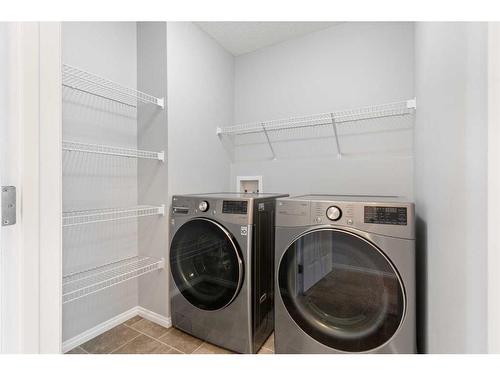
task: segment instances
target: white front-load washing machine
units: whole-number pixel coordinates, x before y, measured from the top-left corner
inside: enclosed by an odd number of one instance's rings
[[[414,204],[391,197],[308,195],[290,198],[281,198],[277,202],[275,253],[275,353],[416,353],[415,262],[415,237]]]
[[[274,329],[274,279],[274,231],[276,199],[287,195],[267,194],[215,193],[195,195],[178,195],[173,197],[170,227],[170,295],[172,320],[173,326],[194,336],[238,353],[256,353]]]

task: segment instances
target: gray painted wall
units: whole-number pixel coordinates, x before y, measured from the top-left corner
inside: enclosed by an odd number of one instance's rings
[[[195,193],[214,191],[227,191],[229,187],[229,158],[221,146],[215,134],[215,129],[220,123],[232,123],[233,105],[233,92],[234,82],[233,57],[196,26],[189,22],[167,22],[167,64],[168,86],[168,160],[169,167],[168,190],[169,195]]]
[[[137,160],[103,155],[63,152],[63,211],[86,209],[129,206],[137,205]],[[136,24],[123,22],[99,22],[95,23],[63,23],[62,36],[62,46],[63,62],[95,73],[131,87],[137,87],[137,57]],[[137,128],[136,109],[70,89],[63,88],[63,139],[84,142],[137,148]],[[64,228],[63,233],[63,274],[87,269],[136,255],[138,239],[136,219],[119,221]],[[70,338],[137,305],[138,301],[137,280],[132,280],[73,302],[63,305],[63,340]]]
[[[233,57],[204,32],[191,22],[167,22],[168,89],[169,155],[169,195],[179,194],[198,193],[205,191],[223,191],[229,189],[229,159],[223,148],[221,148],[215,133],[216,127],[223,123],[231,123],[233,119],[234,68]]]
[[[138,90],[146,92],[157,97],[162,97],[166,99],[167,89],[166,22],[138,22],[137,27],[137,72]],[[138,163],[138,203],[149,205],[168,205],[168,159],[163,162],[140,159]],[[156,106],[148,104],[140,104],[138,108],[138,117],[137,121],[138,133],[138,148],[144,150],[166,151],[168,146],[167,135],[167,113],[168,107],[163,110]],[[168,215],[162,217],[147,217],[139,219],[139,254],[159,258],[167,259],[168,249],[168,239],[167,235]],[[147,274],[138,279],[139,289],[138,293],[139,305],[160,315],[167,316],[168,304],[168,270],[164,270]]]
[[[474,353],[486,351],[487,324],[487,245],[486,241],[487,215],[487,23],[417,23],[415,33],[415,83],[418,106],[415,133],[415,193],[418,224],[418,235],[420,330],[420,349],[432,353]]]
[[[414,59],[413,50],[413,23],[346,23],[239,56],[235,60],[235,124],[326,112],[409,99],[414,96],[413,81]],[[351,156],[338,160],[332,129],[326,129],[326,133],[308,131],[298,134],[279,134],[278,140],[302,137],[300,142],[277,142],[278,160],[270,161],[268,148],[263,137],[255,146],[228,148],[230,152],[236,151],[231,167],[230,186],[235,189],[237,175],[262,175],[264,191],[293,193],[386,194],[413,197],[413,131],[375,132],[384,128],[412,126],[412,118],[397,122],[375,122],[355,125],[354,134],[345,134],[347,129],[342,127],[341,145]],[[222,127],[231,123],[219,123]],[[307,137],[316,139],[304,141]]]

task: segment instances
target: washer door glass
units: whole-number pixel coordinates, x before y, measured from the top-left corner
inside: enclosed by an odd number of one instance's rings
[[[341,351],[352,352],[359,352],[371,350],[387,342],[395,333],[403,319],[405,308],[404,291],[400,279],[393,266],[382,252],[371,243],[352,233],[331,229],[308,232],[298,239],[286,250],[279,265],[278,278],[279,288],[284,304],[290,315],[300,328],[313,338],[323,344]]]
[[[175,283],[182,294],[192,305],[205,310],[217,310],[229,305],[238,293],[243,279],[243,264],[235,241],[228,231],[217,223],[208,219],[199,218],[187,222],[179,228],[172,240],[170,251],[170,267]]]

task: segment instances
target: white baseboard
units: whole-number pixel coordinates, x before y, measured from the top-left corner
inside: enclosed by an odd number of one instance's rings
[[[138,315],[145,319],[149,320],[166,328],[170,328],[172,325],[171,318],[156,313],[152,311],[146,309],[140,306],[137,307],[138,311]]]
[[[95,337],[123,323],[133,317],[137,315],[163,326],[167,328],[171,327],[171,318],[163,316],[139,306],[136,306],[132,308],[78,335],[63,342],[62,347],[62,352],[65,353]]]

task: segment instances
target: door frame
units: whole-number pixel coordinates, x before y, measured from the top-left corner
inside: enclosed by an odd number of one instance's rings
[[[488,25],[488,180],[487,184],[488,220],[487,234],[488,232],[488,251],[487,257],[488,277],[487,283],[488,287],[487,299],[488,303],[487,310],[488,317],[487,326],[487,343],[488,353],[500,353],[500,290],[498,286],[500,282],[500,234],[498,229],[500,224],[500,109],[498,105],[500,98],[500,23],[491,21]]]
[[[9,230],[10,234],[2,237],[2,250],[9,249],[10,257],[5,250],[1,252],[2,276],[0,293],[2,297],[1,312],[2,328],[1,351],[8,353],[61,353],[62,302],[62,254],[61,215],[62,211],[61,186],[62,175],[61,142],[62,126],[61,49],[61,23],[9,23],[9,89],[9,117],[6,124],[8,152],[1,157],[8,156],[9,181],[1,181],[5,184],[15,185],[17,189],[17,223],[11,227],[2,227],[3,234]]]

